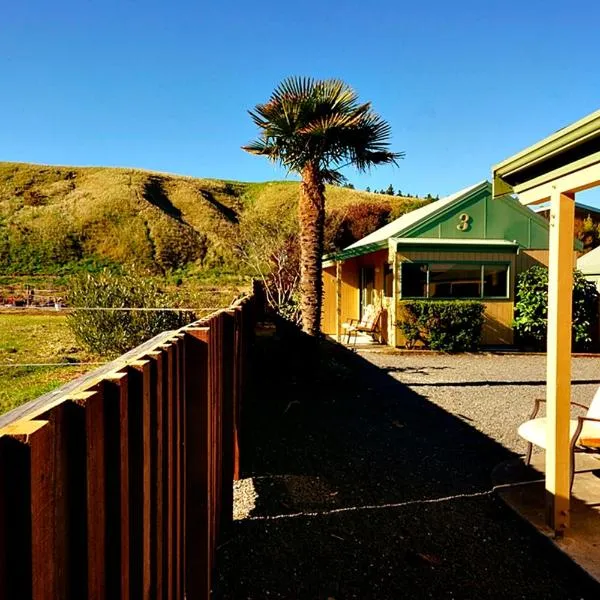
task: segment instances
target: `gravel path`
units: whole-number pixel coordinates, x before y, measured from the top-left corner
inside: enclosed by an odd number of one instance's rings
[[[532,399],[544,394],[544,357],[407,355],[369,352],[351,354],[331,344],[318,352],[293,339],[291,343],[265,337],[257,345],[254,398],[245,405],[242,450],[244,476],[252,479],[252,485],[238,486],[238,499],[246,508],[232,530],[219,552],[214,598],[350,599],[453,598],[600,598],[600,591],[571,562],[523,523],[491,493],[490,471],[499,463],[524,451],[513,430],[530,412]],[[599,378],[595,360],[581,358],[574,361],[575,396],[589,401]]]
[[[460,418],[515,452],[523,454],[525,445],[516,433],[519,425],[529,418],[534,398],[545,398],[545,355],[511,355],[481,354],[459,355],[388,353],[368,351],[360,353],[362,357],[428,400]],[[588,405],[600,383],[600,358],[577,357],[572,360],[572,400]],[[575,407],[573,414],[578,414]]]

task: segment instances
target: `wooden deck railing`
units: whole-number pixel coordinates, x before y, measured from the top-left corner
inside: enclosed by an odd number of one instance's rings
[[[232,481],[239,476],[239,433],[240,409],[248,373],[248,355],[254,320],[254,298],[248,296],[226,309],[174,332],[165,332],[98,371],[0,417],[0,599],[104,600],[137,599],[195,600],[209,598],[216,545],[220,535],[231,523],[233,498]]]

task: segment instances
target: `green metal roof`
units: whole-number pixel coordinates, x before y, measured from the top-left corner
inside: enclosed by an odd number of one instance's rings
[[[492,201],[492,187],[489,182],[483,181],[404,215],[337,253],[324,256],[326,266],[331,266],[335,261],[344,260],[389,248],[394,250],[393,244],[429,249],[433,246],[485,250],[490,248],[511,250],[517,247],[548,249],[548,221],[521,204],[510,195]],[[468,228],[459,227],[463,213],[468,220]]]
[[[496,165],[492,168],[493,182],[493,196],[497,197],[515,191],[516,187],[522,187],[528,182],[535,180],[536,185],[543,183],[545,178],[550,179],[567,174],[600,161],[600,110],[599,110],[564,128]]]

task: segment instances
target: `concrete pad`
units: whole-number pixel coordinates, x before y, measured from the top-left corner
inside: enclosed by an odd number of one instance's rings
[[[521,460],[502,463],[494,470],[492,475],[497,494],[523,518],[532,524],[592,577],[600,583],[600,461],[596,455],[577,454],[576,459],[576,472],[571,501],[571,526],[562,537],[556,537],[545,521],[545,486],[544,481],[545,457],[543,453],[533,455],[532,464],[529,468]]]

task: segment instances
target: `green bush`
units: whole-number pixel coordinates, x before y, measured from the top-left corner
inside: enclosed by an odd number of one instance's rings
[[[174,306],[174,302],[152,279],[139,275],[122,275],[105,270],[100,273],[75,276],[70,279],[68,285],[69,290],[67,298],[69,305],[74,308],[68,319],[69,327],[80,342],[90,351],[106,356],[114,356],[124,353],[163,331],[176,329],[193,320],[195,316],[191,312],[157,311],[97,311],[81,310],[87,308],[165,308]]]
[[[448,352],[455,352],[475,350],[479,346],[484,319],[484,312],[485,308],[482,302],[467,300],[407,300],[400,303],[401,318],[397,323],[405,338],[407,347],[412,348],[419,341],[423,343],[426,348]]]
[[[548,290],[548,268],[535,266],[520,274],[517,280],[517,301],[515,307],[515,318],[513,324],[519,343],[539,349],[545,349],[547,330]],[[587,350],[593,342],[592,333],[596,326],[598,318],[598,301],[600,296],[595,285],[585,279],[582,273],[575,269],[573,287],[573,313],[572,317],[573,327],[573,347],[578,350]]]

